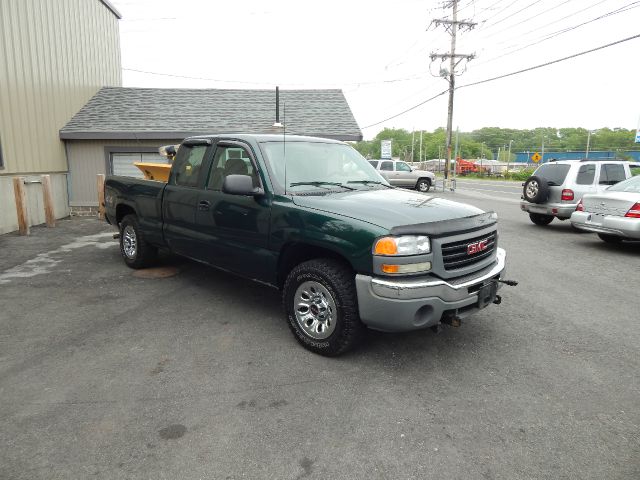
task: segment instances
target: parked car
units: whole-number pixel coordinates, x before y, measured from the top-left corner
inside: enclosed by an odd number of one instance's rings
[[[429,171],[416,169],[412,167],[403,161],[387,160],[369,160],[369,163],[384,176],[391,185],[400,187],[416,189],[421,192],[428,192],[435,183],[435,174]]]
[[[198,136],[186,139],[179,148],[167,183],[121,176],[108,176],[105,183],[106,220],[119,228],[121,256],[128,267],[141,268],[151,264],[160,248],[280,289],[289,329],[305,348],[324,355],[338,355],[357,345],[366,327],[384,331],[407,331],[449,324],[457,326],[462,318],[499,301],[498,288],[503,283],[506,260],[505,250],[498,248],[497,214],[439,197],[426,200],[422,194],[395,189],[351,146],[330,139],[290,136],[267,135],[237,135]]]
[[[618,243],[624,240],[640,240],[640,176],[635,176],[619,183],[598,194],[586,194],[579,203],[576,210],[571,216],[571,224],[579,229],[597,233],[602,240],[609,243]]]
[[[523,192],[520,204],[521,210],[529,213],[531,221],[537,225],[547,225],[552,222],[554,218],[565,220],[570,218],[584,194],[601,192],[610,186],[615,184],[632,176],[631,169],[635,164],[624,161],[608,160],[604,161],[588,160],[566,160],[564,161],[552,161],[539,166],[532,175],[523,184]]]

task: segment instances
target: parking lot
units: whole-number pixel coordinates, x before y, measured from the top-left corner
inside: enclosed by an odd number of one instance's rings
[[[499,213],[500,244],[508,251],[508,278],[519,280],[519,286],[502,288],[503,305],[492,305],[456,328],[400,334],[369,332],[366,342],[358,351],[333,359],[317,356],[300,347],[287,328],[277,291],[186,260],[164,256],[162,262],[178,274],[164,278],[141,278],[123,264],[110,226],[91,218],[63,220],[56,229],[32,228],[32,236],[0,235],[0,479],[130,478],[179,479],[221,478],[330,479],[640,479],[640,298],[639,294],[640,243],[606,244],[594,235],[575,233],[567,222],[555,221],[546,228],[533,225],[509,193],[482,192],[462,184],[456,193],[437,193]]]

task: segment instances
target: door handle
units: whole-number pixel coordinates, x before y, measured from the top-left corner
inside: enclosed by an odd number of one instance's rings
[[[198,205],[198,210],[201,211],[207,211],[210,209],[211,205],[211,203],[210,202],[205,200],[206,201],[200,201]]]

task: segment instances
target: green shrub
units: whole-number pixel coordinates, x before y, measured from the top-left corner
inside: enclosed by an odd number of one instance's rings
[[[505,175],[505,178],[510,180],[525,181],[528,177],[532,175],[535,169],[526,169],[516,172],[510,172]]]

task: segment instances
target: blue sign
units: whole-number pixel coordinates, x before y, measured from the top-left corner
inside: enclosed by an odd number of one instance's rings
[[[639,128],[636,133],[635,142],[636,143],[640,143],[640,128]]]

